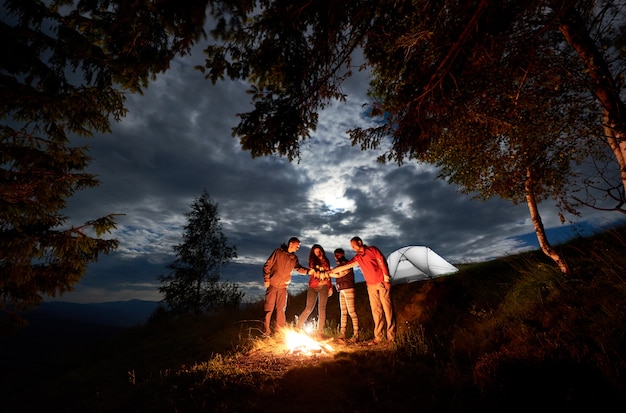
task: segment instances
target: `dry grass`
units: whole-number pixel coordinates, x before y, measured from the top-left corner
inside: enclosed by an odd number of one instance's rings
[[[394,287],[393,297],[399,330],[396,346],[375,348],[364,345],[343,345],[331,339],[337,334],[338,303],[330,299],[325,332],[332,350],[308,355],[292,353],[285,345],[284,336],[261,338],[262,303],[256,303],[238,311],[206,317],[177,319],[162,314],[144,326],[129,330],[118,342],[83,353],[68,352],[63,363],[50,365],[38,378],[13,376],[13,392],[2,400],[7,407],[17,406],[20,411],[48,411],[52,405],[61,412],[263,412],[361,412],[401,411],[450,412],[529,412],[537,409],[611,412],[626,402],[626,286],[624,273],[626,240],[623,227],[589,239],[580,238],[560,247],[576,274],[564,278],[539,251],[466,266],[456,275]],[[357,286],[357,309],[364,339],[371,338],[371,317],[364,284]],[[304,307],[304,293],[290,298],[287,315],[291,321]],[[27,397],[35,391],[39,398]]]

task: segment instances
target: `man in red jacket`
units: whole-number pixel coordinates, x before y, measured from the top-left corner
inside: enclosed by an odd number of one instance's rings
[[[347,263],[334,268],[329,272],[329,276],[335,278],[339,278],[346,269],[352,268],[358,265],[363,273],[366,283],[372,315],[374,323],[374,340],[369,344],[374,345],[381,343],[385,337],[385,322],[386,324],[386,340],[391,343],[395,341],[396,329],[395,318],[391,298],[391,280],[387,263],[385,257],[377,247],[364,245],[360,237],[353,237],[350,241],[351,247],[355,251],[356,255],[350,260]]]
[[[301,266],[295,253],[300,248],[300,242],[298,238],[292,236],[289,240],[287,245],[283,244],[272,253],[265,263],[263,268],[264,286],[266,290],[265,303],[264,307],[265,315],[264,325],[265,329],[265,335],[271,335],[270,324],[273,312],[276,310],[276,331],[286,325],[286,310],[288,293],[287,288],[291,281],[291,275],[294,270],[299,273],[305,275],[311,275],[315,274],[315,270]]]

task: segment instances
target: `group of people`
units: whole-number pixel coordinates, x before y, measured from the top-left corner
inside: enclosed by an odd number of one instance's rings
[[[296,254],[300,246],[300,240],[292,236],[287,244],[283,244],[270,255],[263,268],[264,286],[266,290],[264,309],[265,313],[264,326],[266,335],[270,335],[272,314],[276,312],[276,329],[282,329],[286,324],[287,288],[290,284],[292,271],[309,276],[306,305],[297,321],[297,329],[302,327],[318,302],[318,319],[317,338],[322,340],[326,317],[326,307],[328,299],[333,293],[332,278],[336,279],[335,286],[339,294],[341,317],[339,340],[345,340],[349,316],[352,322],[353,332],[352,340],[359,340],[359,322],[355,307],[355,281],[353,268],[358,265],[362,271],[366,284],[374,325],[374,338],[369,344],[395,341],[396,328],[391,297],[391,281],[388,267],[385,257],[377,247],[365,245],[360,237],[354,237],[349,241],[356,255],[349,261],[345,256],[345,251],[339,248],[334,251],[336,266],[332,267],[323,247],[318,244],[312,245],[307,268],[301,265]]]

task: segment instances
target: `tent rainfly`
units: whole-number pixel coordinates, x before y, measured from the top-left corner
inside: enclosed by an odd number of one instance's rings
[[[387,258],[392,284],[410,283],[411,282],[435,278],[444,275],[459,271],[458,269],[436,253],[427,246],[407,246],[394,251]]]

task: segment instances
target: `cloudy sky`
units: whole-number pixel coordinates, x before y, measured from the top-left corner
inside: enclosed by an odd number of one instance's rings
[[[68,205],[69,224],[76,225],[107,214],[118,213],[118,228],[111,236],[119,239],[120,245],[117,251],[90,265],[86,275],[73,291],[56,298],[61,301],[84,303],[137,299],[159,301],[157,276],[169,273],[166,266],[174,261],[173,246],[180,243],[190,206],[205,190],[217,204],[223,229],[230,245],[236,245],[238,256],[222,273],[222,279],[238,283],[250,302],[263,295],[262,266],[273,250],[294,235],[303,241],[297,257],[305,265],[312,244],[319,243],[325,248],[332,263],[332,251],[341,246],[351,258],[350,237],[360,236],[366,244],[377,246],[387,255],[399,248],[409,245],[426,245],[452,263],[478,262],[538,247],[526,205],[516,205],[500,200],[480,202],[458,192],[456,188],[436,178],[437,171],[430,165],[381,165],[375,161],[380,152],[365,152],[351,146],[346,130],[369,123],[364,110],[366,79],[363,75],[355,76],[344,87],[351,97],[347,103],[336,104],[320,115],[320,123],[312,139],[302,145],[302,161],[291,163],[280,157],[253,158],[241,149],[237,139],[231,137],[231,130],[238,122],[237,113],[247,112],[251,107],[245,84],[230,82],[213,85],[192,67],[203,62],[200,49],[190,56],[176,59],[167,73],[159,77],[142,95],[132,95],[127,98],[128,116],[115,126],[112,133],[76,143],[91,146],[90,154],[94,159],[89,171],[100,178],[101,186],[75,193]],[[560,224],[554,206],[540,205],[545,228],[558,228],[560,235],[551,230],[551,242],[558,243],[563,234],[574,235],[577,231]],[[621,217],[616,214],[586,212],[575,221],[600,227]],[[304,287],[307,277],[293,276],[292,292]]]

